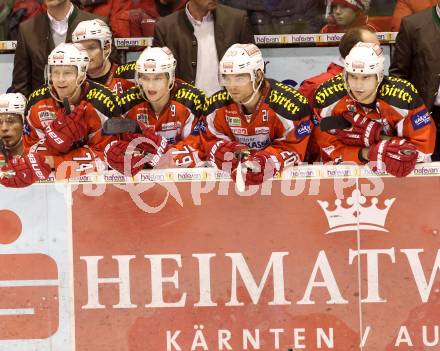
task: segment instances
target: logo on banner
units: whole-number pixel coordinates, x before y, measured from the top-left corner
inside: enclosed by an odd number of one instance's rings
[[[59,328],[58,270],[56,262],[49,256],[39,253],[31,253],[11,254],[0,254],[0,276],[0,323],[0,340],[23,339],[44,339],[53,335]],[[0,247],[2,248],[13,243],[18,240],[22,233],[22,221],[15,212],[8,210],[0,210],[0,221],[2,225],[2,230],[0,234]]]
[[[340,199],[335,200],[336,209],[332,211],[328,211],[329,203],[326,201],[317,201],[325,213],[329,226],[329,230],[324,234],[347,231],[356,231],[359,224],[359,229],[380,231],[385,232],[389,232],[385,227],[385,223],[388,212],[395,200],[395,198],[384,200],[385,208],[380,210],[377,206],[378,202],[378,198],[372,198],[371,202],[371,206],[363,206],[366,202],[366,198],[362,196],[360,191],[356,189],[352,192],[352,196],[348,198],[346,202],[349,207],[343,207]]]

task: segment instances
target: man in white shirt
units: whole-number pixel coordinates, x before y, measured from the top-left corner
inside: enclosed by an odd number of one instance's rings
[[[45,82],[44,75],[44,71],[49,53],[61,42],[71,42],[71,34],[79,22],[96,18],[98,16],[80,10],[72,4],[70,0],[44,0],[47,7],[47,12],[42,13],[20,24],[14,60],[13,78],[12,87],[15,92],[19,92],[26,96]]]
[[[218,82],[218,66],[219,60],[233,43],[254,43],[253,34],[246,13],[240,10],[218,4],[216,0],[189,0],[185,8],[161,19],[155,25],[154,46],[168,46],[177,60],[176,77],[191,83],[205,91],[208,96],[221,89]]]

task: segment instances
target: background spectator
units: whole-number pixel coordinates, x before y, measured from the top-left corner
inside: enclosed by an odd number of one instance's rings
[[[326,13],[328,24],[321,29],[321,33],[334,33],[345,32],[351,28],[361,26],[369,26],[372,30],[376,29],[368,23],[368,17],[367,15],[371,0],[328,0]]]
[[[9,29],[8,40],[15,40],[17,39],[19,27],[20,23],[25,21],[44,11],[46,11],[42,0],[16,0],[15,3],[12,0],[13,8],[9,20]]]
[[[131,3],[127,0],[73,0],[72,2],[80,9],[94,14],[98,16],[107,18],[114,36],[115,37],[129,37],[130,33],[127,22],[128,15],[131,8]]]
[[[437,131],[436,148],[432,158],[434,160],[440,160],[440,94],[438,93],[440,89],[440,51],[437,46],[440,41],[440,0],[439,0],[437,6],[404,18],[402,20],[400,29],[396,39],[395,51],[391,61],[390,74],[399,77],[409,80],[414,84],[428,108],[432,111],[432,114],[437,126]]]
[[[255,34],[281,34],[304,33],[317,33],[325,22],[323,14],[325,10],[325,5],[324,1],[308,0],[280,0],[276,1],[270,0],[222,0],[223,4],[248,11],[249,18]]]
[[[132,0],[132,8],[130,11],[128,22],[129,22],[129,29],[131,37],[153,37],[155,24],[160,17],[164,17],[183,8],[188,0]]]
[[[424,10],[433,6],[437,3],[437,0],[397,0],[391,22],[391,31],[399,31],[402,18],[410,15]]]
[[[9,38],[9,31],[10,15],[14,4],[14,0],[0,0],[0,40],[8,40]]]
[[[79,22],[95,18],[96,16],[80,10],[71,4],[70,0],[45,0],[47,7],[47,12],[43,12],[27,21],[23,22],[20,26],[16,49],[14,59],[13,80],[12,85],[15,92],[20,92],[27,96],[34,90],[45,83],[44,73],[45,67],[49,53],[61,42],[71,42],[71,34]]]
[[[178,63],[176,71],[176,76],[181,79],[192,84],[203,90],[209,95],[220,89],[218,78],[218,66],[219,60],[233,43],[253,43],[254,40],[249,22],[245,12],[222,5],[218,5],[216,0],[190,0],[184,8],[168,16],[161,18],[155,26],[154,41],[154,46],[167,46],[172,52]]]

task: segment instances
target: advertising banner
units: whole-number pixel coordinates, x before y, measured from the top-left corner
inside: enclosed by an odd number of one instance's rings
[[[203,170],[144,172],[135,180],[107,176],[107,183],[39,185],[18,192],[2,189],[0,253],[0,350],[75,350],[79,351],[202,350],[427,350],[440,348],[440,254],[440,220],[436,205],[440,190],[434,167],[419,167],[417,174],[405,179],[371,176],[356,168],[312,168],[297,169],[277,180],[239,192],[230,180]]]

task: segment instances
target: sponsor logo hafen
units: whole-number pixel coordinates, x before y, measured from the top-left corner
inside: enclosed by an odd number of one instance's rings
[[[395,200],[395,198],[384,200],[385,209],[379,209],[377,206],[378,202],[378,198],[372,198],[371,202],[371,206],[361,206],[366,203],[366,199],[359,190],[354,189],[351,197],[347,198],[347,203],[350,207],[343,207],[340,199],[335,200],[336,209],[332,211],[328,211],[329,203],[326,201],[317,201],[324,212],[329,225],[329,229],[325,234],[348,231],[366,230],[370,230],[388,232],[388,231],[385,227],[386,218],[391,207]]]
[[[269,134],[270,130],[270,128],[268,127],[256,127],[255,130],[255,134]]]
[[[169,122],[167,123],[163,123],[161,127],[161,128],[163,131],[174,130],[181,127],[181,123],[179,122]]]

